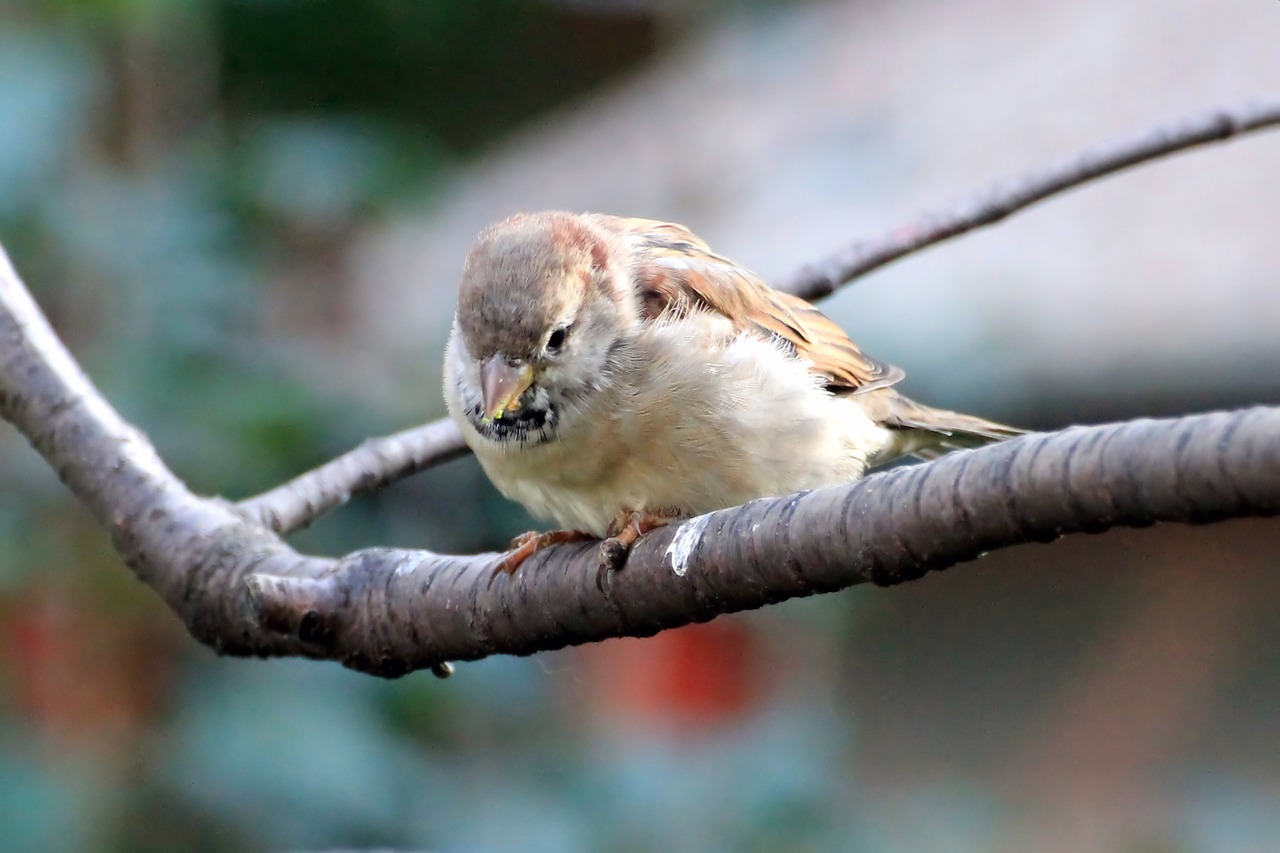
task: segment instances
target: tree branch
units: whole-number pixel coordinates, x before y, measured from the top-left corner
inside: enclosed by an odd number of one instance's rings
[[[470,452],[456,426],[446,418],[388,436],[365,440],[356,448],[267,492],[239,503],[237,508],[253,520],[283,535],[306,526],[323,514],[344,504],[355,494],[370,492],[429,467],[452,460]]]
[[[1229,108],[1218,108],[1152,128],[1115,141],[1084,150],[1056,164],[1001,181],[950,206],[926,213],[876,238],[859,241],[823,260],[805,267],[776,286],[810,300],[821,299],[854,280],[906,256],[961,235],[998,222],[1045,199],[1114,173],[1198,146],[1225,141],[1243,134],[1280,126],[1280,98],[1272,97]]]
[[[464,557],[395,549],[367,549],[334,560],[299,555],[276,535],[219,500],[194,496],[164,465],[150,443],[103,399],[66,351],[0,251],[0,415],[13,422],[106,527],[132,570],[163,597],[196,638],[225,654],[327,658],[367,673],[389,677],[497,653],[522,654],[617,636],[648,636],[658,630],[864,582],[896,584],[1012,544],[1052,540],[1068,533],[1173,521],[1197,523],[1280,512],[1280,407],[1155,421],[1143,421],[1035,435],[866,478],[853,484],[726,509],[648,535],[638,542],[625,568],[598,579],[595,547],[566,544],[537,554],[515,575],[489,579],[499,555]]]
[[[1031,541],[1048,542],[1070,533],[1174,521],[1197,523],[1280,512],[1280,409],[1261,408],[1163,421],[1143,421],[1031,436],[868,477],[853,484],[726,509],[651,534],[639,541],[626,566],[597,585],[597,557],[594,545],[561,546],[536,555],[517,575],[487,582],[494,557],[461,558],[390,551],[365,552],[344,559],[324,579],[254,575],[249,579],[264,624],[310,643],[312,652],[374,674],[395,675],[446,660],[470,659],[496,653],[523,654],[620,636],[648,636],[660,630],[865,582],[887,585],[911,580],[1004,547]]]
[[[997,222],[1044,199],[1117,172],[1197,146],[1228,140],[1239,135],[1280,125],[1280,98],[1269,98],[1225,109],[1214,109],[1083,151],[1057,164],[1000,182],[948,207],[924,214],[876,238],[860,241],[780,282],[778,287],[813,301],[824,298],[840,287],[894,261],[960,235]],[[369,440],[356,449],[292,481],[240,504],[245,511],[283,534],[307,525],[324,513],[345,503],[354,494],[370,491],[468,452],[457,429],[445,418],[419,428],[383,438]]]

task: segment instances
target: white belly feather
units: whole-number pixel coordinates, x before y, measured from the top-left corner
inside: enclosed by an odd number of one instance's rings
[[[864,474],[868,460],[891,444],[891,433],[873,422],[851,396],[832,397],[801,361],[780,357],[775,345],[749,334],[725,338],[723,328],[708,326],[706,335],[690,336],[688,319],[677,326],[660,323],[644,331],[636,344],[636,363],[645,376],[642,384],[625,377],[614,388],[593,397],[585,409],[561,412],[559,436],[553,442],[525,448],[492,442],[480,436],[458,413],[450,379],[445,381],[451,407],[478,459],[498,489],[533,513],[566,528],[585,530],[601,537],[618,511],[648,509],[665,514],[691,516],[756,499],[855,480]]]

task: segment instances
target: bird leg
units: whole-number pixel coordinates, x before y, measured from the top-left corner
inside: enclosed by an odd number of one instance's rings
[[[615,517],[607,529],[607,538],[602,541],[600,547],[601,572],[619,569],[625,562],[631,548],[639,537],[653,530],[668,524],[674,519],[670,516],[646,510],[622,510]]]
[[[501,573],[512,574],[530,557],[537,552],[554,545],[591,539],[595,538],[592,534],[574,530],[557,530],[544,533],[532,531],[521,534],[512,539],[509,545],[509,552],[492,572],[491,580]]]

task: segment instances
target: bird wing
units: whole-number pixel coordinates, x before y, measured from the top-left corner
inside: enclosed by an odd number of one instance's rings
[[[701,240],[681,225],[650,220],[599,216],[596,223],[620,235],[630,246],[636,286],[640,291],[645,318],[652,320],[669,312],[714,311],[729,319],[736,329],[764,337],[811,364],[811,370],[823,377],[833,392],[860,393],[895,384],[905,376],[902,370],[862,353],[841,328],[803,299],[771,288],[753,274],[711,251]]]

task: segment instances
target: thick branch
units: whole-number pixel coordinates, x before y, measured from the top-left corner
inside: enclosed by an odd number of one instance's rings
[[[287,570],[301,576],[318,573],[325,563],[300,557],[281,547],[278,537],[246,521],[220,500],[196,497],[168,470],[145,435],[124,421],[84,375],[43,316],[0,249],[0,415],[15,425],[111,534],[116,545],[129,566],[175,610],[196,638],[220,651],[244,654],[297,654],[286,638],[260,632],[252,620],[244,577],[256,568],[287,562]]]
[[[1193,147],[1226,140],[1248,132],[1280,125],[1280,100],[1274,97],[1227,109],[1215,109],[1084,151],[1058,164],[1000,182],[949,207],[925,214],[876,238],[858,242],[828,258],[803,268],[777,286],[811,300],[821,299],[842,286],[896,260],[952,238],[999,221],[1042,200],[1119,171]],[[320,515],[345,503],[351,495],[377,488],[467,452],[456,429],[443,419],[414,430],[367,442],[355,450],[280,487],[243,503],[242,508],[283,534],[312,522]]]
[[[215,499],[194,496],[168,471],[144,436],[122,420],[77,368],[0,252],[0,414],[17,426],[112,533],[122,554],[141,580],[156,589],[198,639],[227,654],[332,658],[360,671],[388,676],[496,653],[522,654],[617,636],[647,636],[661,629],[867,581],[882,584],[900,583],[1014,543],[1051,540],[1067,533],[1169,521],[1202,522],[1280,512],[1280,407],[1122,424],[1032,436],[867,478],[855,484],[723,510],[643,537],[624,569],[598,580],[595,547],[569,544],[538,554],[514,576],[488,580],[498,556],[454,557],[419,551],[369,549],[335,560],[300,556],[274,534]]]
[[[392,675],[451,659],[469,659],[495,653],[523,654],[618,636],[648,636],[662,629],[865,582],[894,585],[1013,544],[1050,541],[1068,533],[1171,521],[1202,522],[1280,512],[1280,409],[1262,408],[1162,421],[1144,421],[1032,436],[873,476],[851,485],[783,498],[763,500],[704,516],[642,538],[623,569],[605,578],[604,592],[596,586],[596,549],[589,545],[562,546],[539,554],[516,575],[487,583],[492,558],[456,558],[388,551],[353,554],[322,580],[255,575],[251,580],[265,624],[314,644],[311,651],[366,671]]]

